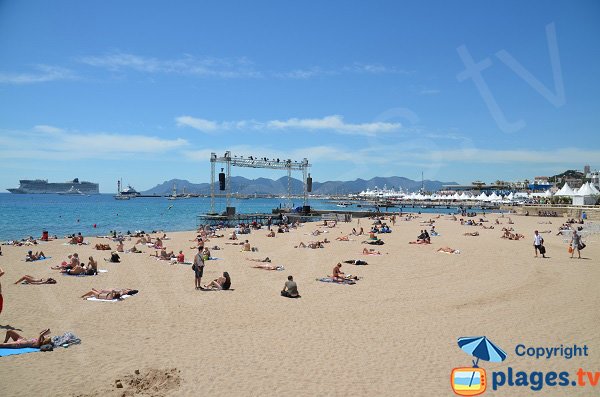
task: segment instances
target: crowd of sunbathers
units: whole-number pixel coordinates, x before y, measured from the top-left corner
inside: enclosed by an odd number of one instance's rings
[[[89,258],[87,264],[82,264],[77,253],[74,253],[70,255],[69,254],[67,260],[62,261],[60,265],[52,267],[52,269],[57,270],[68,275],[98,275],[98,265],[96,260],[91,256]]]

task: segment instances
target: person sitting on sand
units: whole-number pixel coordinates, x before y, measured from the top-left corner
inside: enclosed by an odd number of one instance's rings
[[[230,288],[231,284],[231,279],[228,272],[223,272],[223,275],[212,281],[208,284],[203,287],[205,289],[223,290],[227,290]]]
[[[38,348],[44,344],[48,344],[52,341],[48,335],[50,334],[50,329],[46,329],[40,332],[39,336],[37,338],[29,339],[25,338],[15,331],[10,329],[6,331],[6,335],[3,343],[0,343],[0,348],[11,348],[15,349],[26,348]]]
[[[163,248],[163,244],[161,239],[157,237],[155,242],[154,243],[154,248],[160,249]]]
[[[25,259],[26,262],[36,261],[39,260],[44,259],[46,258],[44,253],[42,251],[34,253],[33,255],[32,251],[28,251],[28,252]]]
[[[291,276],[288,276],[288,281],[285,282],[283,290],[281,292],[281,296],[291,298],[300,298],[298,291],[296,282],[293,280],[293,276],[289,275]]]
[[[237,240],[237,234],[235,230],[234,230],[231,235],[230,234],[229,240]]]
[[[346,275],[345,273],[341,271],[342,263],[338,262],[336,266],[333,268],[332,279],[339,282],[347,280],[358,280],[357,276]]]
[[[112,249],[109,244],[105,244],[99,243],[95,245],[95,249],[98,250],[110,250]]]
[[[86,274],[89,275],[97,275],[98,271],[98,265],[97,263],[91,255],[89,258],[89,260],[86,269]]]
[[[251,246],[248,240],[245,240],[243,247],[243,251],[251,251]]]
[[[476,232],[467,232],[462,235],[466,236],[479,236],[479,232],[475,231]]]
[[[248,258],[245,259],[249,261],[250,261],[266,263],[271,263],[271,259],[268,257],[267,257],[263,259],[258,259],[252,258],[254,259]]]
[[[381,253],[380,251],[376,251],[373,249],[367,249],[365,246],[362,253],[365,255],[381,255]]]
[[[340,236],[336,238],[336,240],[341,241],[350,241],[349,238],[349,236]]]
[[[286,269],[283,266],[279,265],[277,265],[259,264],[255,265],[253,265],[252,268],[257,268],[267,270],[274,270],[281,271]]]
[[[18,284],[20,283],[36,285],[47,284],[56,284],[56,280],[52,278],[43,279],[36,279],[29,275],[25,275],[18,280],[13,284]]]
[[[122,240],[120,240],[116,248],[116,251],[119,252],[123,253],[124,251],[124,244]]]
[[[135,244],[146,244],[152,241],[149,241],[149,239],[146,239],[146,237],[142,236],[140,239],[139,238]]]
[[[459,250],[450,248],[451,247],[442,247],[437,250],[439,252],[441,252],[453,254],[459,254],[460,252]]]
[[[185,255],[183,253],[181,249],[176,257],[178,263],[184,263],[185,259]]]
[[[141,253],[141,252],[136,246],[135,244],[129,251],[131,253]]]
[[[120,257],[117,252],[113,252],[111,253],[111,257],[109,261],[109,262],[114,263],[120,263]]]
[[[126,295],[134,295],[138,293],[138,290],[130,289],[121,289],[99,290],[93,289],[81,296],[81,298],[86,299],[92,297],[102,300],[109,300],[120,299]]]
[[[274,230],[270,231],[267,235],[267,237],[275,237],[276,235],[275,231]]]
[[[363,235],[364,234],[364,230],[363,227],[361,227],[359,233],[356,235]]]

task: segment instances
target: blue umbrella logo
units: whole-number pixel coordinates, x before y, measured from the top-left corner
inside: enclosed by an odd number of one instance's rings
[[[503,350],[494,344],[485,336],[478,337],[464,337],[458,338],[458,346],[464,351],[478,359],[473,361],[473,368],[478,368],[478,363],[480,359],[492,362],[501,362],[506,359],[507,355]],[[476,372],[473,372],[469,385],[470,387]]]

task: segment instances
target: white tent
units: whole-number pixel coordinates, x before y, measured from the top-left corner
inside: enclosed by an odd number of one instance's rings
[[[476,200],[481,201],[488,201],[488,197],[485,192],[483,192],[478,196],[477,195]]]
[[[592,184],[588,182],[588,184],[590,188],[594,193],[595,194],[600,194],[600,191]]]
[[[566,196],[570,197],[574,196],[575,192],[573,190],[568,184],[569,183],[565,183],[565,185],[554,195],[557,196]]]
[[[594,205],[596,202],[599,194],[595,192],[598,191],[592,187],[588,182],[581,187],[576,193],[573,197],[573,205]]]

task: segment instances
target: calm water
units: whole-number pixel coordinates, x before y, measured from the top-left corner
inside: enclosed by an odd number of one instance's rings
[[[54,194],[24,195],[0,193],[0,240],[18,239],[31,235],[38,238],[43,230],[48,230],[51,235],[61,236],[80,232],[84,235],[105,235],[111,230],[126,231],[143,230],[148,231],[155,230],[176,231],[196,229],[197,224],[197,215],[210,212],[210,198],[195,198],[176,200],[168,200],[164,198],[139,198],[128,200],[115,200],[112,195],[106,194],[87,196],[66,196]],[[231,204],[236,207],[237,213],[270,213],[273,208],[286,203],[285,199],[258,199],[232,200]],[[311,200],[307,203],[316,209],[342,209],[331,202],[324,200]],[[403,212],[418,211],[432,213],[440,212],[447,213],[452,210],[439,209],[404,208]],[[222,212],[225,208],[225,198],[217,198],[215,202],[215,211]],[[299,199],[292,203],[296,206],[303,205]],[[362,209],[351,206],[348,210],[357,210]]]

